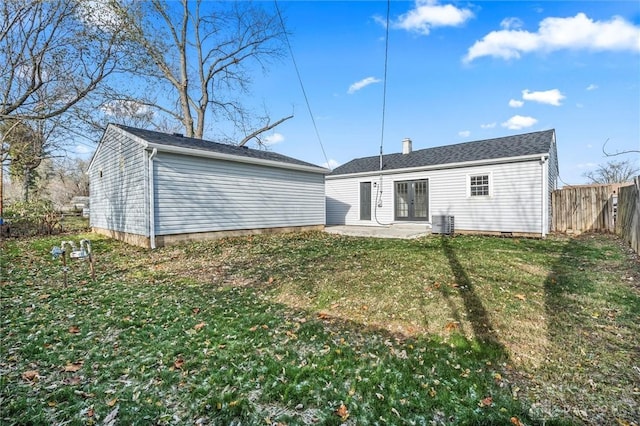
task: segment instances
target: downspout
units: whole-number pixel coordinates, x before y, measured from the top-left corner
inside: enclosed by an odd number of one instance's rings
[[[155,233],[155,209],[154,186],[154,165],[153,160],[157,153],[157,148],[154,148],[148,158],[148,166],[149,198],[149,226],[150,248],[155,249],[156,248]]]
[[[547,195],[548,191],[548,162],[549,158],[546,156],[541,156],[541,202],[541,235],[544,239],[548,232],[548,215],[549,199]]]

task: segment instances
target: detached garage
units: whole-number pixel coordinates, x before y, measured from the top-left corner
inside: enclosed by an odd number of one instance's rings
[[[146,130],[110,124],[101,139],[89,166],[91,215],[90,224],[94,232],[104,234],[140,246],[154,248],[180,242],[254,233],[316,229],[322,229],[325,224],[325,206],[324,179],[327,169],[276,153]]]

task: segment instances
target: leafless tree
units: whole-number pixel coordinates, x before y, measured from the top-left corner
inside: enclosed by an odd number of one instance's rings
[[[83,100],[97,88],[111,75],[119,71],[125,54],[123,34],[117,21],[104,22],[102,26],[96,22],[94,6],[101,3],[77,0],[11,0],[0,2],[0,120],[41,120],[59,116]]]
[[[143,93],[161,93],[165,96],[157,99],[134,92],[111,100],[119,103],[152,108],[159,113],[172,117],[183,125],[185,136],[202,138],[206,130],[207,113],[215,120],[223,120],[227,122],[244,122],[249,114],[240,97],[247,94],[251,81],[250,72],[255,66],[265,71],[268,63],[282,55],[284,30],[276,15],[265,10],[262,5],[250,2],[218,2],[182,0],[178,3],[162,0],[151,0],[147,2],[125,3],[121,1],[111,3],[117,15],[125,23],[131,41],[137,47],[130,52],[129,60],[136,62],[136,77],[147,86]],[[267,120],[260,128],[246,132],[244,136],[273,128],[271,120]]]
[[[587,172],[584,175],[591,183],[600,184],[621,183],[631,181],[636,176],[640,174],[640,168],[627,159],[623,161],[611,161],[603,165],[599,165],[596,170]]]

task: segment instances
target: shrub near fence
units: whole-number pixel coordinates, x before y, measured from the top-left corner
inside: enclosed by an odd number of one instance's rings
[[[634,179],[634,184],[626,187],[621,187],[619,192],[618,199],[617,219],[615,228],[616,234],[620,235],[624,240],[628,242],[636,253],[640,253],[640,175]]]

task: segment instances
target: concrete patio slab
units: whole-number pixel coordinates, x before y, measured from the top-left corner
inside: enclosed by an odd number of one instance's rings
[[[431,235],[431,228],[426,225],[409,225],[396,224],[387,226],[358,226],[336,225],[325,227],[325,232],[342,235],[366,237],[383,238],[413,239],[428,235]]]

